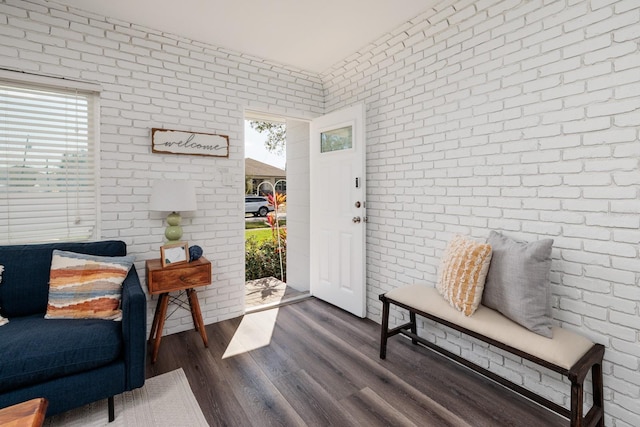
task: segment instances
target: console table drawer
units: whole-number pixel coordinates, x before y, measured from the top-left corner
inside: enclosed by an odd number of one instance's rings
[[[156,294],[182,290],[195,287],[209,285],[211,282],[211,263],[203,257],[193,262],[162,268],[159,260],[151,260],[147,261],[147,284],[150,294]]]

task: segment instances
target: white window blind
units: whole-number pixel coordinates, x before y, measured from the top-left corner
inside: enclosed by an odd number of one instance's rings
[[[97,100],[97,93],[63,88],[51,88],[27,83],[23,84],[0,80],[0,242],[8,244],[52,241],[85,240],[94,238],[97,222],[97,186],[95,156],[96,151],[94,105]]]

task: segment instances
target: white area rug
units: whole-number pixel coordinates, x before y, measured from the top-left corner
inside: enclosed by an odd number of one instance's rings
[[[105,399],[46,419],[44,425],[48,427],[173,427],[187,427],[208,426],[203,414],[190,387],[187,379],[182,369],[178,369],[146,380],[145,385],[141,388],[115,396],[115,419],[112,423],[108,422],[107,400]]]

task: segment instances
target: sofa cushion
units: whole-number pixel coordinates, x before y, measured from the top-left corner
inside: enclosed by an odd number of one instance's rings
[[[53,249],[57,249],[93,255],[110,256],[126,256],[126,244],[121,241],[101,241],[86,243],[59,243],[24,245],[14,245],[0,246],[0,264],[4,266],[3,283],[0,287],[0,305],[3,315],[10,318],[45,313],[48,299],[50,269]]]
[[[54,250],[52,260],[49,287],[49,298],[45,319],[79,319],[96,318],[118,321],[122,319],[122,311],[120,305],[122,290],[122,283],[127,275],[134,261],[134,256],[114,257],[109,257],[81,254],[73,252]]]
[[[11,390],[103,366],[119,358],[122,351],[122,327],[119,322],[91,319],[70,320],[64,319],[44,319],[40,316],[12,318],[10,323],[0,328],[0,388],[0,392]]]

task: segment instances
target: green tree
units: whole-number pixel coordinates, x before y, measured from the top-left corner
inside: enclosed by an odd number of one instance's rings
[[[286,127],[284,123],[277,123],[261,121],[250,121],[250,126],[255,130],[261,133],[266,133],[267,139],[265,142],[265,148],[269,151],[280,155],[284,153],[286,137]]]

